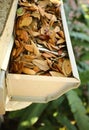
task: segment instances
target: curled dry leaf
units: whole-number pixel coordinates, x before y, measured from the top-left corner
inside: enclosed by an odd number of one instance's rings
[[[59,0],[50,0],[52,3],[58,5],[58,6],[62,4],[61,3]]]
[[[50,1],[49,3],[49,0],[46,0],[42,1],[38,1],[38,3],[40,7],[45,8],[48,4],[49,6]]]
[[[50,53],[45,52],[41,54],[44,58],[45,56],[45,60],[47,58],[51,58],[56,56]]]
[[[30,15],[34,17],[34,18],[38,18],[40,21],[40,13],[36,11],[35,11]]]
[[[61,38],[61,39],[57,41],[57,44],[62,44],[66,41],[65,40]]]
[[[16,50],[16,54],[15,57],[18,57],[24,50],[22,45],[21,47]]]
[[[37,73],[40,72],[40,68],[38,66],[34,66],[33,70]]]
[[[34,64],[41,69],[41,70],[46,71],[50,69],[48,65],[46,60],[43,60],[35,59],[31,62]]]
[[[65,36],[64,33],[61,29],[59,32],[59,34],[64,40]]]
[[[57,19],[55,15],[52,15],[51,19],[49,23],[50,26],[53,26],[53,23],[57,21]]]
[[[56,26],[54,30],[56,33],[60,31],[60,27],[58,26]]]
[[[39,50],[34,42],[31,40],[31,43],[33,47],[34,54],[39,57],[41,55]]]
[[[35,75],[37,73],[35,71],[29,68],[23,67],[23,68],[22,72],[29,75]]]
[[[32,17],[30,17],[30,14],[27,14],[22,16],[18,19],[17,23],[17,27],[20,28],[24,27],[25,26],[29,26],[32,22]]]
[[[25,43],[24,47],[27,51],[32,52],[34,51],[33,45],[26,45]]]
[[[16,29],[16,34],[18,38],[19,36],[19,39],[24,40],[22,41],[27,42],[29,39],[28,33],[24,30],[22,29],[18,29],[17,31]]]
[[[15,42],[16,48],[20,47],[20,42],[17,40],[15,40]]]
[[[65,76],[70,76],[72,72],[71,64],[70,63],[69,59],[65,59],[63,62],[62,67],[62,71]]]
[[[65,77],[62,73],[54,71],[49,71],[49,72],[52,76],[61,77]]]
[[[16,54],[16,48],[14,48],[12,52],[12,56],[13,58]]]

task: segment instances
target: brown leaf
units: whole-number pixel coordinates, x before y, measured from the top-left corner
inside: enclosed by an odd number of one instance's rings
[[[19,30],[16,30],[16,33],[17,37],[25,42],[28,42],[29,38],[28,34],[25,30],[21,29],[17,29]]]
[[[33,70],[37,73],[41,70],[40,69],[38,66],[34,66]]]
[[[40,13],[36,11],[35,11],[30,15],[34,17],[34,18],[38,18],[40,21]]]
[[[41,55],[39,50],[34,42],[31,40],[31,43],[33,47],[33,51],[35,55],[39,57]]]
[[[61,30],[58,32],[60,36],[64,39],[65,37],[64,32]]]
[[[19,47],[16,51],[15,55],[13,56],[18,57],[24,50],[22,45],[21,47]]]
[[[27,14],[22,16],[18,19],[17,23],[17,27],[20,28],[24,27],[25,26],[29,26],[32,22],[32,17],[30,17],[30,14]]]
[[[45,0],[41,1],[38,1],[38,5],[43,8],[45,8],[48,4],[49,6],[49,0]]]
[[[56,44],[59,45],[57,44],[62,44],[66,41],[65,40],[61,38],[62,39],[58,40]]]
[[[23,68],[22,72],[26,74],[33,75],[37,74],[36,73],[35,71],[29,68],[23,67]]]
[[[64,59],[63,58],[59,58],[58,61],[57,67],[60,72],[62,72],[62,67]]]
[[[59,0],[50,0],[52,3],[58,5],[58,6],[61,5],[61,1]]]
[[[34,52],[34,50],[33,45],[29,45],[28,43],[28,45],[24,44],[24,48],[28,51],[30,52]]]
[[[14,48],[12,52],[12,56],[13,58],[16,54],[16,48]]]
[[[35,59],[31,62],[34,64],[41,69],[41,70],[46,71],[50,68],[49,67],[46,60],[43,60]]]
[[[44,58],[45,56],[45,60],[47,58],[51,58],[53,56],[48,53],[45,52],[41,54]]]
[[[54,71],[49,71],[49,72],[52,76],[61,77],[65,77],[62,73]]]
[[[45,12],[43,8],[41,8],[38,4],[38,10],[40,14],[42,17],[45,16]]]
[[[69,59],[65,59],[62,65],[62,72],[63,72],[65,76],[70,76],[72,72],[71,64],[70,63]]]
[[[31,55],[24,54],[23,57],[25,59],[32,60],[36,58],[36,56],[29,54]]]
[[[56,26],[54,30],[56,33],[60,31],[60,27],[58,26]]]
[[[50,26],[53,26],[54,22],[58,21],[57,20],[56,16],[54,15],[53,14],[49,23]]]
[[[15,40],[15,44],[17,48],[20,47],[20,42],[17,40]]]

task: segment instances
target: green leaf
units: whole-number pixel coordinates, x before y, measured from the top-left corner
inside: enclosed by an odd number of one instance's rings
[[[87,34],[80,32],[72,31],[70,34],[70,36],[75,38],[76,39],[80,39],[80,40],[89,42],[89,36]]]
[[[80,59],[83,61],[88,60],[89,60],[89,51],[87,52],[85,52],[85,55],[84,53]]]
[[[39,119],[40,116],[47,106],[49,104],[32,104],[29,108],[29,112],[28,110],[24,112],[26,113],[23,113],[23,118],[22,118],[18,128],[18,130],[24,130],[29,127],[36,123]]]
[[[82,102],[75,91],[72,90],[70,91],[66,94],[67,96],[67,98],[69,102],[70,108],[71,106],[71,112],[72,110],[75,119],[79,128],[79,130],[88,130],[89,128],[89,118],[86,114],[86,110],[82,103]]]
[[[89,42],[80,40],[81,39],[72,38],[71,39],[73,46],[77,46],[82,47],[80,46],[85,47],[89,47]]]
[[[85,84],[89,82],[89,69],[88,71],[84,71],[79,73],[82,85],[83,84]]]
[[[50,102],[49,105],[50,103],[49,108],[49,110],[56,108],[60,106],[60,103],[61,105],[65,98],[64,94],[63,96],[62,96],[55,100]]]
[[[65,116],[62,114],[58,114],[56,118],[57,118],[57,121],[61,123],[61,124],[67,128],[67,130],[77,130],[76,127],[71,124],[69,119]]]
[[[15,111],[10,112],[8,115],[9,120],[10,119],[23,117],[22,116],[24,112],[25,114],[25,111],[27,108],[24,109]]]
[[[47,119],[43,121],[43,126],[40,127],[39,130],[55,130],[55,126],[53,125],[52,124],[48,119]]]

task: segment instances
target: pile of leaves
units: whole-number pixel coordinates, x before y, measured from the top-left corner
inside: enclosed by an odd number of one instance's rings
[[[61,3],[60,1],[48,0],[36,0],[38,1],[32,0],[31,1],[25,0],[19,0],[15,25],[15,44],[12,52],[10,66],[10,72],[13,73],[19,73],[19,74],[23,73],[33,75],[37,75],[56,76],[71,76],[72,73],[71,66],[68,56],[67,50],[65,37],[63,29],[61,16],[60,7]]]

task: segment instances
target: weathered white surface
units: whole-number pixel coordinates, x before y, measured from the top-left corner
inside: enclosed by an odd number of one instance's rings
[[[14,23],[15,17],[17,6],[18,0],[13,0],[12,7],[11,5],[10,11],[8,15],[8,18],[6,20],[5,26],[1,36],[0,37],[0,69],[3,69],[1,68],[3,63],[3,59],[5,58],[6,52],[8,48],[10,40],[11,40],[11,35],[12,37]],[[3,0],[5,1],[7,0]]]
[[[5,26],[5,24],[7,20],[8,15],[12,4],[12,0],[0,0],[0,36],[1,36]]]
[[[5,100],[6,96],[5,85],[5,71],[1,71],[0,74],[0,115],[5,113]]]

